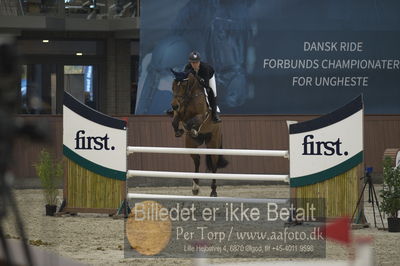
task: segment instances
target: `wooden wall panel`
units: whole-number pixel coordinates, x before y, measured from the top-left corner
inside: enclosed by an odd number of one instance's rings
[[[224,115],[223,120],[223,148],[252,149],[288,149],[288,132],[286,120],[305,121],[318,116],[288,115],[275,115],[271,116],[253,115]],[[15,145],[12,168],[17,177],[30,178],[37,178],[32,165],[36,160],[40,151],[44,146],[56,154],[58,158],[62,158],[62,116],[54,116],[48,115],[34,116],[20,115],[26,120],[35,124],[47,122],[49,135],[52,141],[47,144],[34,144],[24,139],[18,140]],[[400,115],[366,115],[365,120],[365,134],[364,138],[365,148],[365,166],[374,166],[374,172],[382,173],[382,158],[384,149],[400,147]],[[165,116],[130,116],[128,126],[128,145],[136,146],[184,147],[184,138],[175,138],[174,133],[170,124],[171,119]],[[184,171],[193,171],[192,159],[187,155],[143,154],[134,154],[129,157],[128,164],[129,169]],[[272,158],[233,156],[226,156],[231,164],[221,172],[244,173],[288,173],[288,160],[283,158]],[[204,171],[204,157],[202,159],[202,171]]]
[[[387,115],[383,116],[375,115],[367,115],[365,119],[364,133],[365,161],[365,168],[370,166],[374,167],[374,172],[382,173],[382,163],[384,150],[388,148],[400,148],[400,115]]]
[[[45,132],[47,137],[47,143],[33,142],[24,137],[19,138],[14,144],[13,161],[11,166],[15,176],[17,177],[30,178],[37,178],[33,164],[37,162],[40,151],[45,148],[53,154],[55,154],[58,159],[62,159],[62,116],[43,115],[39,116],[19,116],[25,120],[25,123],[31,123],[35,125]]]

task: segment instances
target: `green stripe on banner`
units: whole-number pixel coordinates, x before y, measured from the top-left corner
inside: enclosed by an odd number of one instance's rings
[[[329,179],[344,173],[349,170],[355,167],[363,161],[363,150],[349,159],[333,167],[317,173],[305,176],[298,177],[290,179],[290,187],[298,187],[315,184]]]
[[[126,172],[115,170],[105,167],[102,166],[92,162],[82,157],[67,147],[67,146],[63,145],[63,154],[68,158],[76,163],[82,167],[102,176],[113,179],[125,181],[126,179]]]

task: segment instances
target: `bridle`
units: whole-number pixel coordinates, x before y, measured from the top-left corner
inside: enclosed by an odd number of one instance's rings
[[[191,97],[190,98],[189,92],[190,94],[189,81],[188,83],[189,78],[185,78],[187,79],[181,80],[187,82],[187,85],[185,89],[184,87],[184,93],[183,95],[179,95],[175,93],[173,93],[174,98],[176,98],[182,101],[182,104],[184,108],[184,109],[186,113],[186,108],[188,104]],[[182,81],[177,81],[177,85],[175,85],[179,87],[181,86],[181,82]]]
[[[183,95],[179,95],[175,93],[173,93],[173,97],[178,98],[176,99],[181,99],[182,103],[182,107],[180,106],[179,108],[184,108],[182,113],[179,115],[183,118],[185,115],[189,105],[192,100],[200,96],[206,97],[206,96],[202,89],[193,94],[190,94],[193,87],[188,87],[190,86],[189,82],[189,78],[188,78],[181,80],[183,81],[187,81],[187,85],[184,89],[184,93]],[[198,134],[202,127],[208,119],[210,117],[210,113],[208,110],[205,114],[205,118],[202,122],[197,131],[195,129],[195,133]],[[183,126],[186,132],[188,133],[187,127],[185,122],[183,120],[182,122]],[[181,81],[177,81],[176,87],[177,86],[181,86]],[[196,78],[200,85],[202,85],[201,84],[197,76],[193,76]],[[193,128],[192,131],[194,130]]]
[[[177,98],[178,99],[182,99],[182,105],[184,109],[182,116],[183,117],[186,112],[188,106],[191,101],[195,98],[199,96],[205,96],[205,94],[201,91],[196,92],[194,95],[192,95],[190,94],[191,90],[189,82],[189,78],[187,78],[183,80],[182,81],[187,81],[187,85],[185,89],[184,88],[184,93],[183,95],[179,95],[175,93],[173,93],[173,97]],[[178,81],[177,82],[177,86],[181,86],[181,81]]]

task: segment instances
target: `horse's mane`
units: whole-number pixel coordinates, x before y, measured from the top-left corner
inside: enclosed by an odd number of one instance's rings
[[[191,72],[177,72],[172,69],[171,68],[171,72],[172,72],[174,76],[174,80],[177,81],[182,81],[188,78],[188,77],[190,73]]]
[[[187,72],[178,72],[171,69],[172,74],[173,72],[174,77],[174,81],[179,83],[180,82],[189,80],[190,84],[190,87],[196,89],[203,89],[203,87],[200,82],[198,77],[193,73],[189,71]],[[194,87],[192,87],[196,85],[198,86]]]

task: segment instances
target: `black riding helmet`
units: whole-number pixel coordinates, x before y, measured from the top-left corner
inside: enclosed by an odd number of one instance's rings
[[[201,58],[200,55],[200,53],[196,51],[192,51],[189,55],[189,62],[199,62]]]

